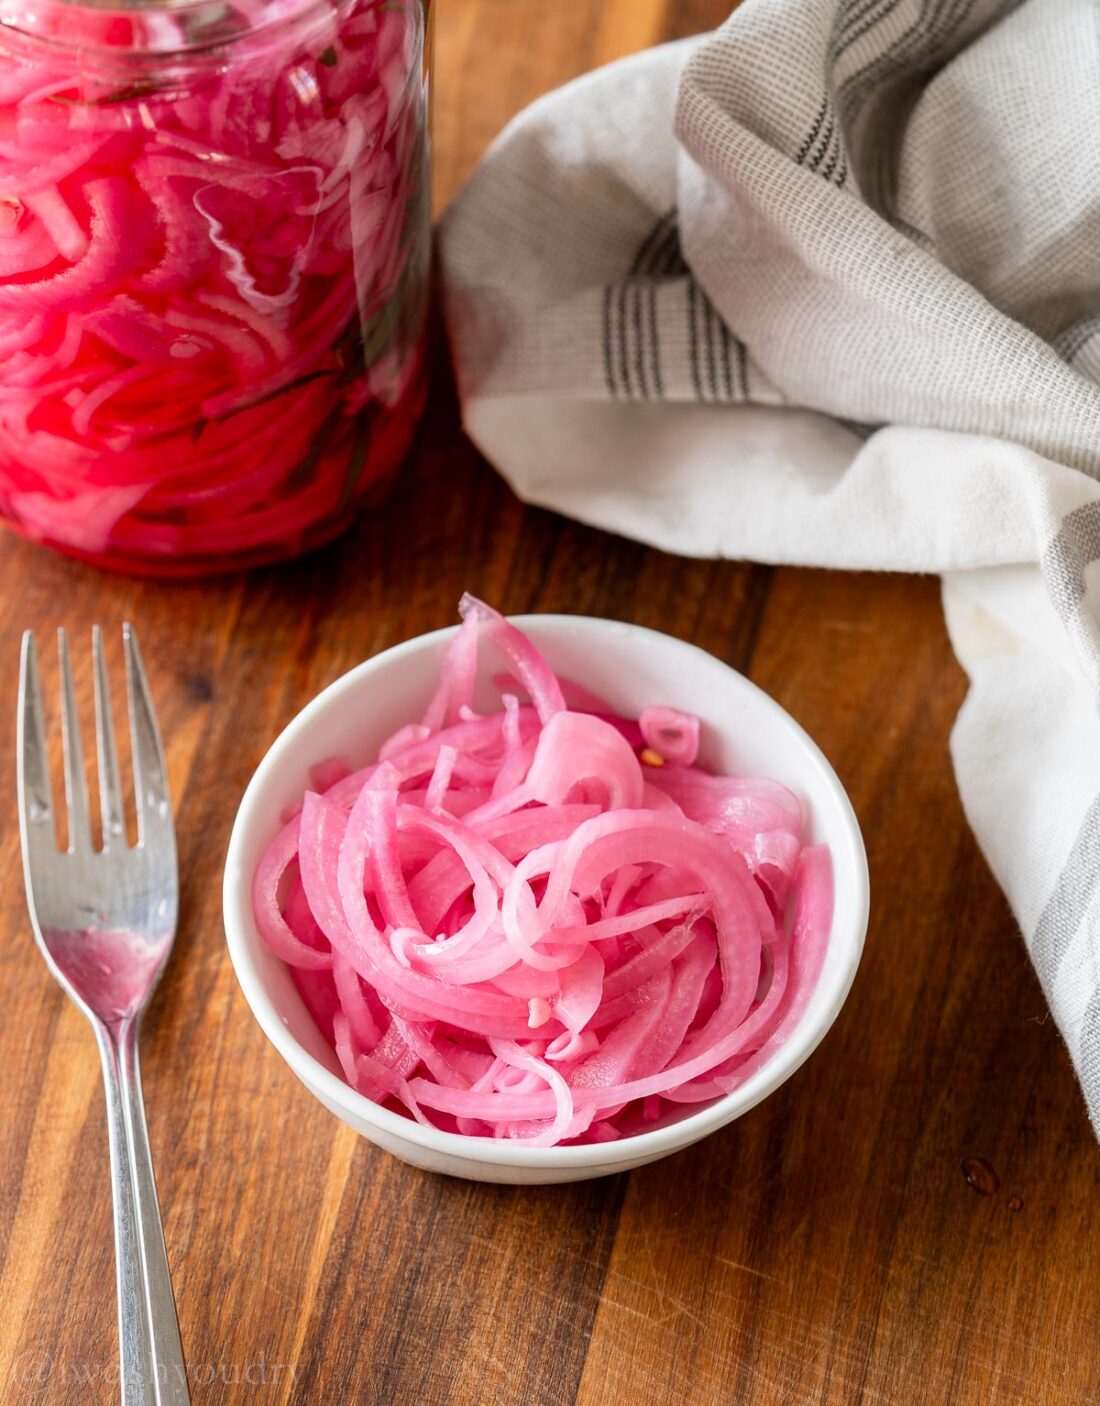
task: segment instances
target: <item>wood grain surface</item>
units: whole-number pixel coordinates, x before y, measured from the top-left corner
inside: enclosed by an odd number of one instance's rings
[[[1072,1406],[1100,1401],[1098,1156],[1067,1061],[1014,925],[966,826],[952,780],[947,737],[966,688],[943,633],[937,582],[681,561],[519,505],[461,435],[446,372],[441,368],[423,442],[387,501],[335,548],[296,565],[208,584],[161,586],[108,578],[0,536],[0,695],[13,730],[19,631],[138,624],[167,743],[183,864],[182,922],[175,955],[145,1023],[144,1061],[150,1128],[195,1402],[297,1406],[563,1406],[896,1403],[917,1406]],[[465,587],[512,611],[579,611],[619,617],[682,635],[746,671],[808,727],[834,762],[865,827],[875,896],[866,956],[849,1003],[818,1054],[784,1088],[735,1125],[688,1152],[626,1177],[561,1188],[495,1189],[419,1174],[355,1137],[299,1086],[258,1030],[235,984],[221,933],[218,883],[233,811],[255,765],[278,729],[322,686],[377,649],[448,622]],[[0,1402],[96,1405],[117,1399],[115,1316],[106,1137],[94,1041],[40,964],[24,918],[11,746],[0,749],[0,1068]],[[723,19],[724,0],[440,0],[437,19],[437,200],[448,198],[501,125],[529,99],[600,62]],[[83,647],[77,658],[86,705],[91,681]]]

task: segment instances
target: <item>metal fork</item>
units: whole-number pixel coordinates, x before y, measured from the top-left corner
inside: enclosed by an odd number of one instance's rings
[[[99,853],[93,847],[86,782],[68,647],[64,629],[58,632],[68,849],[59,851],[55,829],[37,653],[32,631],[24,633],[21,657],[17,752],[20,829],[28,907],[36,939],[51,972],[93,1026],[101,1058],[108,1114],[117,1276],[122,1406],[187,1406],[190,1398],[156,1194],[142,1098],[138,1054],[139,1019],[172,948],[178,909],[177,857],[163,752],[136,636],[127,624],[123,629],[139,839],[133,848],[127,839],[101,632],[93,629],[97,765],[103,842]]]

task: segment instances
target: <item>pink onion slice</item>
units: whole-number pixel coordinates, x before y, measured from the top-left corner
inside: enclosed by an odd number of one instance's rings
[[[690,766],[694,764],[698,754],[700,735],[700,723],[698,718],[679,710],[665,707],[649,707],[642,710],[638,722],[647,748],[661,761]]]
[[[262,938],[291,969],[307,1009],[332,1045],[349,1084],[370,1098],[436,1129],[544,1147],[632,1136],[728,1093],[772,1057],[802,1019],[826,959],[834,906],[828,848],[804,845],[805,816],[799,799],[774,780],[710,775],[697,762],[702,730],[689,714],[654,704],[634,723],[574,686],[565,691],[531,640],[491,608],[466,596],[461,627],[443,653],[438,686],[421,721],[401,728],[379,749],[379,762],[352,771],[350,760],[316,767],[298,814],[282,827],[255,872],[252,900]],[[508,663],[499,710],[480,715],[472,711],[484,643]]]

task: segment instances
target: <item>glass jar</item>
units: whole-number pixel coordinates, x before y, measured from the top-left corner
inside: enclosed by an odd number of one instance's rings
[[[408,448],[425,393],[425,320],[430,234],[428,150],[429,0],[166,0],[131,8],[41,0],[0,0],[0,512],[24,534],[106,567],[140,574],[187,575],[268,561],[302,551],[334,536],[394,472]]]

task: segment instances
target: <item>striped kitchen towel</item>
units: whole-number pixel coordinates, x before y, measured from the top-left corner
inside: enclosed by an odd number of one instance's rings
[[[1100,1132],[1100,79],[1097,0],[747,0],[716,33],[608,67],[533,105],[501,136],[442,222],[446,306],[467,430],[522,497],[676,552],[776,562],[943,573],[948,630],[972,685],[951,742],[962,799],[981,846],[1011,901]]]

